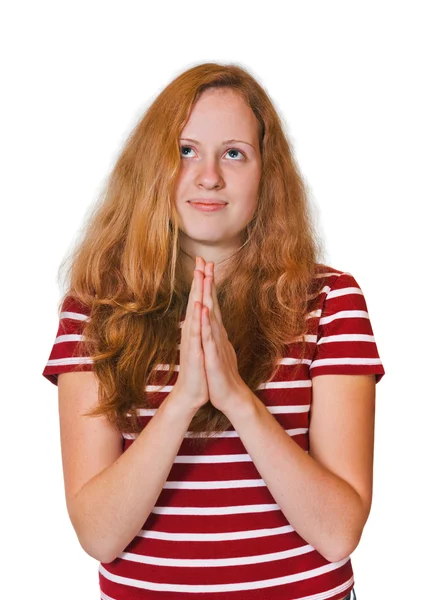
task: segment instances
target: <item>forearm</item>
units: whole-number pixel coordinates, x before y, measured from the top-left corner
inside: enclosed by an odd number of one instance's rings
[[[101,562],[110,562],[117,557],[139,532],[154,506],[166,480],[195,411],[183,409],[170,394],[161,405],[151,420],[125,452],[110,466],[86,483],[73,501],[70,517],[82,546],[87,553]]]
[[[282,427],[259,399],[248,389],[240,402],[232,405],[233,410],[227,415],[273,497],[288,521],[300,536],[331,562],[341,560],[349,555],[358,544],[365,521],[364,511],[360,496],[356,492],[347,482],[324,467],[303,450]]]

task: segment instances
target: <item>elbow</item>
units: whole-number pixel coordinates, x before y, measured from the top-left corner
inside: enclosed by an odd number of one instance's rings
[[[81,532],[79,532],[75,529],[79,542],[84,551],[91,557],[101,563],[111,563],[120,553],[109,544],[106,539],[94,539],[93,537],[89,538]]]
[[[70,520],[74,529],[80,545],[87,555],[102,563],[110,563],[117,557],[118,553],[111,548],[110,544],[108,544],[106,539],[94,539],[94,536],[90,535],[85,526],[77,516],[76,512],[69,511]]]
[[[363,531],[366,522],[370,511],[370,506],[364,514],[360,515],[360,519],[350,524],[346,531],[342,532],[336,540],[336,543],[331,543],[328,550],[322,555],[330,562],[340,562],[346,560],[356,549],[360,541]]]
[[[353,537],[346,539],[339,540],[336,544],[331,546],[326,552],[321,553],[324,557],[324,558],[330,562],[340,562],[348,559],[357,547],[361,536],[357,538]]]
[[[121,552],[122,551],[109,551],[108,549],[102,548],[97,554],[97,560],[102,563],[106,563],[107,564],[112,562],[118,557]]]
[[[82,548],[88,555],[96,560],[101,563],[110,563],[118,557],[118,553],[114,552],[105,544],[99,544],[91,543],[87,540],[83,540],[78,534],[77,536],[80,544]]]
[[[98,553],[97,557],[94,557],[97,561],[101,563],[108,564],[112,562],[117,558],[118,554],[108,554]]]
[[[333,563],[344,561],[345,559],[349,558],[352,552],[353,551],[346,551],[348,552],[342,551],[344,552],[328,552],[323,554],[324,557],[328,562]]]

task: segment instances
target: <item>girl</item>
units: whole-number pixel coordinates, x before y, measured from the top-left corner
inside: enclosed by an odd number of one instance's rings
[[[200,64],[181,74],[161,92],[130,135],[69,263],[67,291],[60,301],[58,333],[43,375],[58,386],[62,458],[68,513],[82,548],[98,561],[101,599],[142,600],[279,600],[355,598],[351,554],[357,546],[370,511],[372,496],[375,388],[385,372],[378,353],[363,292],[351,273],[324,264],[321,241],[315,228],[305,187],[280,119],[267,93],[251,74],[237,65]]]

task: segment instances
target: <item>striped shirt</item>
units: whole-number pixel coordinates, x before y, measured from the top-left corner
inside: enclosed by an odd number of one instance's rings
[[[190,445],[190,432],[186,433],[162,490],[150,515],[127,547],[111,563],[100,563],[98,568],[101,598],[105,600],[179,600],[203,598],[207,600],[339,600],[347,596],[354,586],[354,576],[350,556],[337,562],[328,561],[294,530],[274,499],[235,430],[232,426],[209,441],[201,452]],[[280,369],[273,380],[263,383],[255,394],[289,435],[305,452],[309,452],[309,428],[313,376],[325,374],[374,374],[378,383],[385,373],[377,348],[363,292],[352,275],[321,264],[316,277],[325,279],[318,300],[318,309],[308,313],[307,354],[293,379],[292,370],[299,360],[293,343],[290,355],[280,360]],[[42,375],[56,385],[58,374],[75,370],[92,370],[91,359],[87,356],[73,356],[88,314],[74,298],[66,298],[63,304],[56,338]],[[139,420],[144,427],[156,412],[157,408],[138,410]],[[123,433],[123,450],[127,450],[138,434]],[[170,385],[157,392],[163,400],[174,387]],[[145,388],[151,394],[152,385]]]

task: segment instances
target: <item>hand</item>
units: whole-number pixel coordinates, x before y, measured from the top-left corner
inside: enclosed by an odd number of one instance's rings
[[[201,311],[201,335],[204,358],[204,364],[210,401],[214,407],[225,413],[236,403],[241,402],[249,389],[238,372],[236,352],[230,342],[222,321],[222,317],[217,297],[214,276],[214,263],[205,263],[203,258],[199,257],[203,264],[204,271],[203,294],[203,305]]]
[[[208,401],[209,395],[204,365],[204,357],[201,338],[201,310],[203,293],[204,273],[204,260],[201,264],[197,259],[186,311],[185,319],[182,326],[180,350],[180,367],[178,376],[172,391],[175,403],[180,402],[185,409],[190,409],[195,412]]]

